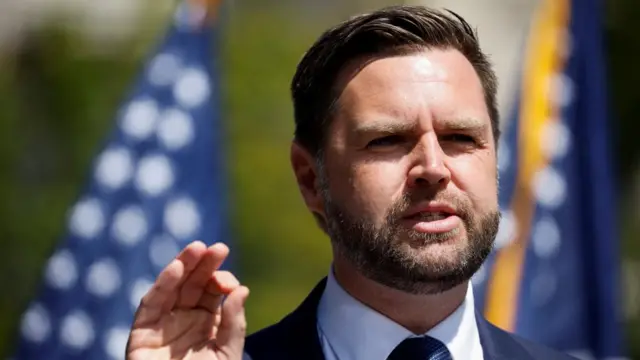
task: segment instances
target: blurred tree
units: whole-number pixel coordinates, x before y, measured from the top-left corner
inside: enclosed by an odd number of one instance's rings
[[[125,56],[114,58],[98,58],[81,56],[80,38],[59,28],[50,28],[29,39],[10,60],[12,70],[1,72],[0,92],[3,104],[0,108],[0,130],[1,155],[0,190],[3,201],[0,205],[0,223],[4,261],[0,275],[0,285],[9,296],[4,296],[0,304],[1,336],[0,353],[6,353],[16,335],[15,329],[19,316],[36,289],[44,262],[64,229],[66,212],[83,184],[93,154],[110,125],[111,115],[136,65],[135,60]]]
[[[321,20],[312,21],[308,18],[291,18],[288,12],[271,7],[258,12],[236,10],[225,31],[224,52],[224,69],[227,98],[227,124],[231,139],[229,145],[234,215],[234,232],[240,242],[239,268],[241,279],[247,282],[253,292],[248,304],[249,331],[256,330],[276,321],[296,306],[320,277],[327,271],[329,262],[329,241],[323,237],[302,203],[289,164],[289,143],[293,133],[293,121],[289,95],[289,84],[297,62],[319,31]]]
[[[612,116],[611,124],[615,129],[614,133],[620,178],[620,207],[624,261],[628,264],[627,269],[634,269],[627,273],[627,283],[638,283],[640,279],[639,266],[630,266],[640,262],[640,245],[637,240],[640,229],[637,213],[640,207],[636,193],[638,189],[640,150],[636,136],[640,131],[640,124],[635,117],[640,111],[640,94],[637,90],[637,85],[640,81],[640,72],[636,72],[636,67],[640,60],[640,39],[637,20],[640,16],[640,2],[629,0],[612,0],[607,2],[607,31],[606,35],[609,64]],[[640,339],[640,315],[636,311],[628,315],[632,316],[627,327],[630,350],[635,358],[640,358],[640,343],[634,340]],[[627,301],[636,302],[640,301],[636,293],[636,297],[628,297]],[[633,304],[629,304],[628,308],[637,309]]]

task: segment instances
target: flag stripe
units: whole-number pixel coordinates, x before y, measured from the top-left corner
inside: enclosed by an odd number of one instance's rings
[[[519,167],[516,186],[511,206],[517,229],[511,242],[497,253],[488,285],[485,313],[487,319],[497,326],[509,331],[514,331],[523,268],[536,202],[532,192],[532,182],[536,173],[546,166],[548,161],[543,154],[541,146],[544,126],[558,120],[558,109],[549,97],[551,76],[557,73],[563,66],[561,35],[566,30],[570,11],[568,0],[546,0],[535,19],[527,54],[521,101],[520,124],[518,138],[521,149],[519,153]]]

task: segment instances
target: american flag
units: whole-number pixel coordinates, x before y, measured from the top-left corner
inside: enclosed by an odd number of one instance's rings
[[[496,243],[498,248],[474,279],[479,306],[490,321],[507,330],[586,360],[597,359],[622,359],[625,354],[622,330],[622,304],[619,295],[619,240],[616,216],[615,178],[608,131],[610,125],[607,100],[602,27],[603,2],[596,0],[543,0],[534,18],[522,72],[522,84],[514,120],[508,125],[499,148],[500,196],[503,217]]]
[[[225,175],[222,150],[223,137],[220,122],[215,71],[217,64],[214,27],[206,25],[206,8],[195,5],[195,1],[179,5],[166,35],[143,67],[143,71],[118,113],[115,127],[92,164],[88,184],[69,211],[65,237],[56,248],[45,267],[41,288],[24,313],[19,328],[19,339],[14,354],[14,360],[54,359],[123,359],[130,326],[137,306],[159,272],[188,242],[198,239],[209,244],[220,241],[227,242],[225,203]]]

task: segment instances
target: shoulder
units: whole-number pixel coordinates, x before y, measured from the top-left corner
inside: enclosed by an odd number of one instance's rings
[[[485,332],[484,336],[481,335],[483,348],[491,347],[490,352],[497,354],[501,357],[507,359],[534,359],[557,360],[578,360],[567,354],[551,348],[545,345],[539,344],[512,333],[507,332],[491,324],[483,319],[482,324],[478,324],[482,328],[481,333]]]
[[[250,335],[245,340],[245,358],[248,359],[255,360],[282,357],[277,355],[285,349],[279,344],[281,344],[287,341],[283,337],[282,324],[276,322],[276,324],[269,326]]]
[[[318,304],[326,283],[326,278],[319,282],[302,303],[292,312],[276,323],[248,336],[245,341],[245,347],[246,359],[258,360],[267,359],[298,359],[302,358],[311,360],[322,359],[322,352],[317,331],[317,320],[316,315]]]
[[[278,322],[272,325],[262,329],[246,337],[245,342],[245,359],[256,360],[278,359],[285,360],[302,359],[314,360],[323,358],[317,330],[315,311],[314,302],[304,304]]]
[[[578,359],[570,355],[551,348],[531,341],[523,338],[517,335],[509,334],[507,336],[511,336],[513,340],[520,344],[533,358],[538,359],[568,360],[576,360]]]

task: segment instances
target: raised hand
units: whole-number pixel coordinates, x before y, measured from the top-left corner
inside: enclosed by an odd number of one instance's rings
[[[244,304],[249,293],[248,288],[241,286],[232,273],[218,270],[230,251],[225,244],[217,243],[208,248],[201,242],[192,242],[159,274],[154,285],[143,298],[137,311],[128,342],[126,353],[126,360],[167,360],[171,359],[210,360],[242,360],[246,323],[244,312]]]

